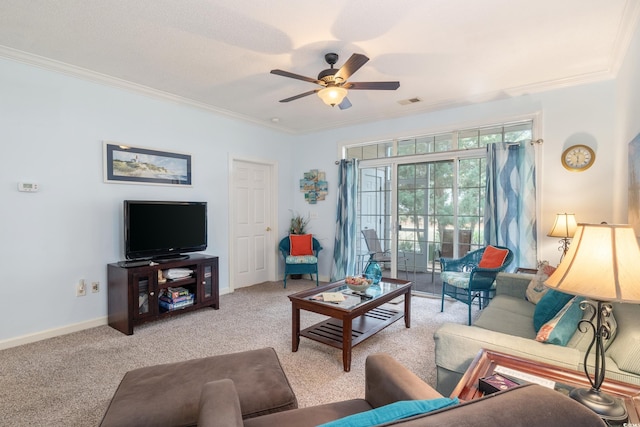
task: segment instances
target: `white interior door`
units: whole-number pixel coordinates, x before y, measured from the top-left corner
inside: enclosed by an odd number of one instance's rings
[[[230,216],[232,224],[232,258],[231,262],[233,279],[232,286],[236,288],[248,286],[270,280],[273,276],[274,262],[274,244],[271,231],[272,201],[272,165],[236,160],[232,161],[231,209]]]

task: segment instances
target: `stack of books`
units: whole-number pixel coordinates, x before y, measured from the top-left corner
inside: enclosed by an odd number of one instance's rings
[[[190,293],[188,289],[183,287],[169,287],[164,289],[159,298],[159,304],[161,308],[169,311],[186,307],[194,304],[194,294]]]

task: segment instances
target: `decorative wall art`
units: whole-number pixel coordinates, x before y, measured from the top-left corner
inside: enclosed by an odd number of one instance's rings
[[[104,175],[105,182],[188,186],[192,185],[191,170],[191,156],[186,154],[166,152],[137,147],[133,147],[105,141],[104,146]]]
[[[629,143],[628,170],[629,175],[628,192],[628,222],[634,229],[636,236],[640,238],[640,133]]]
[[[316,204],[318,201],[325,200],[326,196],[328,193],[328,184],[326,180],[326,175],[324,171],[320,171],[316,169],[313,169],[304,173],[304,178],[300,180],[300,191],[304,193],[305,201],[311,204]]]

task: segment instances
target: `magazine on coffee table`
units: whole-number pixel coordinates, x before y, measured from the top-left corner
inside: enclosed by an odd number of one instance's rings
[[[346,294],[342,292],[324,292],[312,296],[308,298],[310,300],[328,304],[335,305],[342,308],[348,309],[362,303],[364,301],[359,296]]]
[[[494,373],[501,374],[509,378],[514,380],[519,384],[524,384],[525,382],[538,384],[548,388],[554,389],[556,384],[554,381],[538,376],[530,374],[524,372],[502,366],[498,365],[494,368]]]

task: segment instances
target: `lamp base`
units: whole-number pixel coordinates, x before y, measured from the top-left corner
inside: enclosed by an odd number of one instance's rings
[[[599,390],[593,389],[578,388],[580,389],[574,389],[570,392],[569,396],[580,403],[597,413],[602,419],[610,421],[625,422],[628,418],[627,411],[623,403],[619,400]]]

